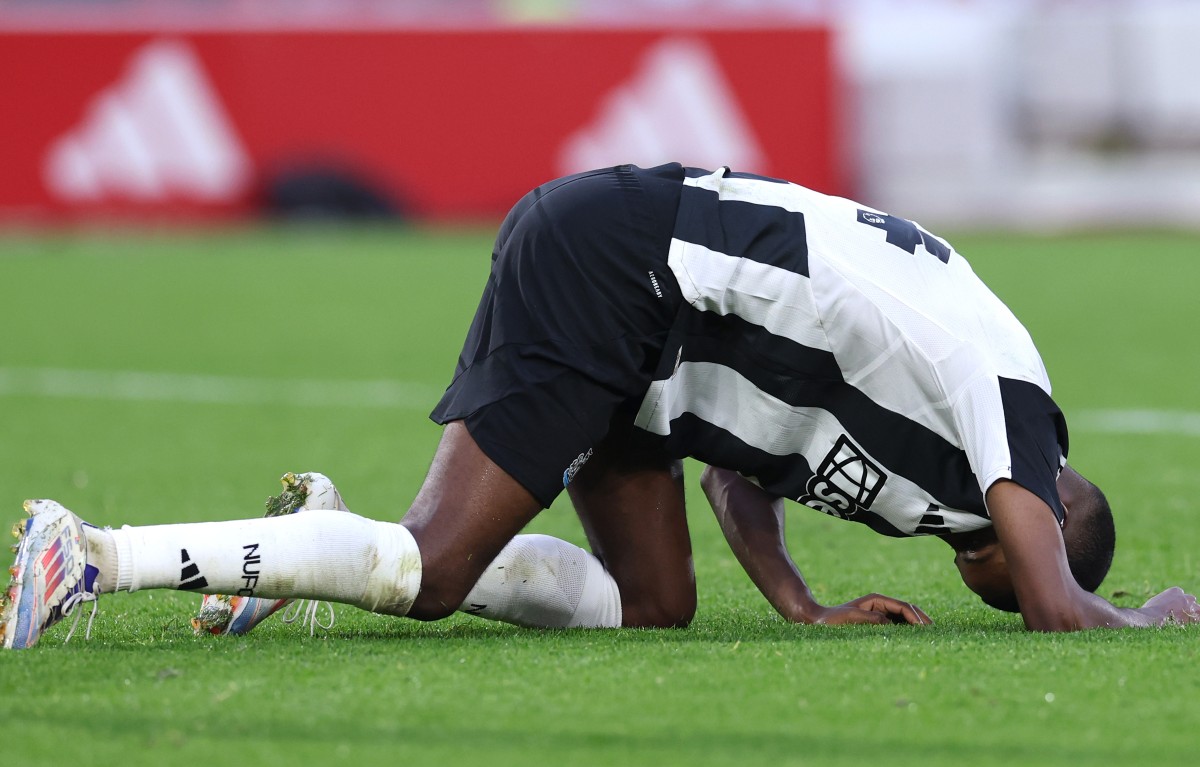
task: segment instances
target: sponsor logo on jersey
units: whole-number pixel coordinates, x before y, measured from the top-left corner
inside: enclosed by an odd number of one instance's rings
[[[161,40],[149,42],[134,53],[122,78],[95,95],[78,124],[52,142],[43,161],[43,178],[48,190],[64,202],[85,203],[125,200],[155,204],[180,199],[211,203],[229,202],[245,191],[252,181],[252,165],[195,51],[183,41]]]
[[[816,472],[806,483],[805,493],[796,500],[811,508],[844,519],[851,519],[857,514],[870,508],[886,481],[887,475],[880,467],[869,459],[862,450],[843,434],[823,459]]]
[[[563,486],[567,487],[577,473],[590,458],[594,451],[590,448],[585,452],[576,457],[563,473]]]

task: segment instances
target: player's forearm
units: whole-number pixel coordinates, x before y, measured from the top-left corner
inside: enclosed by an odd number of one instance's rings
[[[760,591],[782,616],[793,622],[810,623],[816,620],[821,607],[813,598],[801,574],[787,551],[784,535],[782,500],[769,495],[734,472],[708,467],[702,476],[701,483],[728,543],[739,562]]]
[[[1138,609],[1120,608],[1093,594],[1079,591],[1071,604],[1056,609],[1053,605],[1032,605],[1023,608],[1022,615],[1026,627],[1031,631],[1061,632],[1100,628],[1147,627],[1161,624],[1162,620],[1153,618]]]
[[[1200,621],[1200,609],[1194,596],[1185,592],[1180,587],[1172,587],[1151,598],[1141,608],[1124,608],[1115,606],[1097,595],[1081,591],[1068,610],[1057,611],[1042,610],[1034,606],[1024,612],[1026,626],[1031,630],[1046,631],[1068,631],[1098,628],[1135,628],[1156,627],[1168,622],[1188,623]]]
[[[1026,627],[1036,631],[1069,631],[1106,627],[1142,627],[1158,625],[1169,617],[1189,619],[1196,602],[1180,590],[1165,592],[1138,609],[1118,608],[1102,598],[1079,587],[1070,571],[1061,534],[1050,509],[1041,499],[1014,482],[1003,480],[994,483],[987,493],[987,502]]]

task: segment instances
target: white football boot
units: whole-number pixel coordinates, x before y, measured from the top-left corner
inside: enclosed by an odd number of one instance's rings
[[[33,647],[47,629],[69,615],[83,602],[94,603],[87,631],[89,636],[96,609],[98,569],[88,563],[83,521],[53,500],[28,500],[23,506],[30,517],[14,526],[13,533],[20,541],[13,548],[16,556],[14,565],[9,570],[12,581],[0,599],[0,646],[7,649],[23,649]],[[81,612],[65,639],[73,634]]]

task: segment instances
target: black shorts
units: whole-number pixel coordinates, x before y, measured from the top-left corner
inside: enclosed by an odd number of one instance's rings
[[[521,199],[502,223],[493,252],[491,273],[449,387],[430,417],[439,424],[461,419],[483,452],[531,492],[543,506],[549,506],[607,432],[616,413],[627,411],[631,421],[651,382],[682,299],[667,261],[683,179],[683,167],[674,164],[647,169],[626,165],[568,176],[540,186]]]

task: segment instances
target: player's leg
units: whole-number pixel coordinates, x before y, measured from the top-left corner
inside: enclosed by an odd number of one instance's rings
[[[596,628],[613,628],[622,626],[622,608],[620,594],[615,582],[599,560],[588,551],[569,542],[546,535],[522,534],[513,538],[487,567],[460,607],[460,611],[481,617],[530,627],[553,628],[577,627]]]
[[[468,593],[487,596],[491,604],[467,604],[486,617],[534,626],[619,625],[620,607],[604,569],[577,546],[545,536],[523,536],[513,545],[505,545],[542,507],[534,497],[481,451],[460,421],[448,425],[427,479],[403,525],[369,520],[344,510],[310,509],[301,514],[233,521],[103,529],[90,526],[52,501],[29,502],[30,521],[19,528],[22,538],[11,583],[0,602],[0,642],[9,647],[30,647],[50,627],[80,604],[102,593],[162,588],[266,599],[305,598],[350,604],[380,613],[430,620],[445,617],[467,600]],[[501,569],[482,579],[485,568],[498,561]],[[507,577],[521,571],[526,577]]]
[[[546,535],[516,535],[542,508],[542,503],[483,452],[461,420],[448,424],[427,479],[402,524],[411,531],[422,556],[422,586],[407,616],[425,621],[444,618],[457,609],[485,618],[534,627],[611,627],[620,625],[621,607],[616,585],[597,559],[578,546]]]
[[[507,476],[541,507],[549,506],[608,432],[614,412],[642,398],[662,360],[662,350],[683,299],[667,262],[683,172],[679,167],[645,171],[623,167],[576,175],[535,190],[515,207],[498,235],[491,276],[463,349],[456,376],[432,416],[439,423],[461,422],[479,456],[464,452],[465,464]],[[470,488],[453,487],[458,478],[432,473],[429,488],[404,521],[420,541],[427,570],[426,585],[411,615],[438,618],[458,604],[466,577],[483,576],[462,607],[483,616],[544,625],[614,626],[622,611],[618,585],[591,554],[555,539],[523,539],[531,548],[480,547],[483,537],[502,534],[504,530],[449,512],[458,504],[442,502],[442,492],[466,493]],[[566,623],[541,622],[546,616],[497,612],[509,599],[498,579],[504,574],[551,571],[583,573],[578,581],[549,588],[580,602]],[[503,555],[502,561],[484,571],[462,565],[467,557]],[[662,623],[634,613],[636,622]],[[486,456],[495,466],[477,460]]]
[[[620,626],[620,603],[610,579],[600,563],[585,550],[566,541],[543,535],[516,535],[489,564],[458,609],[485,618],[534,627]],[[203,597],[200,613],[191,621],[195,630],[218,634],[245,634],[277,611],[284,608],[284,623],[303,619],[313,634],[317,626],[330,629],[335,619],[333,606],[326,602],[210,594]],[[284,474],[282,494],[267,500],[268,516],[320,510],[349,511],[335,485],[321,473]],[[325,606],[325,623],[317,616]]]
[[[103,529],[88,525],[57,503],[43,500],[26,502],[30,518],[14,529],[20,539],[10,584],[0,601],[0,637],[6,647],[29,647],[36,643],[44,630],[85,602],[103,593],[161,588],[275,599],[295,597],[346,603],[385,614],[404,615],[417,593],[420,580],[420,555],[412,535],[400,524],[378,522],[343,511],[316,510],[288,516],[216,522]]]
[[[622,418],[618,418],[590,459],[567,488],[594,552],[614,579],[621,597],[624,626],[685,627],[696,613],[695,579],[685,510],[682,463],[666,456],[653,439]]]
[[[384,613],[430,620],[448,616],[460,605],[487,565],[542,507],[530,493],[482,452],[461,422],[447,424],[425,482],[401,524],[379,522],[344,511],[316,510],[280,517],[223,522],[126,528],[101,533],[114,540],[118,573],[110,576],[113,590],[171,588],[272,598],[314,598],[351,604]]]
[[[87,536],[87,556],[106,563],[95,585],[98,589],[179,588],[273,598],[309,598],[348,603],[386,613],[429,619],[444,616],[461,604],[487,566],[527,521],[562,491],[562,474],[603,437],[616,406],[644,393],[681,299],[668,274],[667,253],[680,191],[681,168],[665,167],[645,174],[626,167],[581,174],[536,190],[514,209],[498,237],[492,276],[451,386],[433,416],[447,428],[430,476],[403,525],[381,523],[342,512],[318,511],[278,518],[126,529]],[[83,529],[55,512],[53,524],[37,524],[38,540],[84,539]],[[599,591],[611,603],[616,590],[605,572]],[[606,546],[616,538],[601,531],[595,538]],[[601,618],[585,625],[609,625]]]
[[[411,532],[421,552],[422,584],[408,617],[424,620],[436,620],[447,616],[457,610],[486,567],[504,547],[542,508],[541,503],[523,486],[482,451],[461,420],[447,424],[432,465],[420,491],[401,523]]]
[[[191,619],[192,627],[197,633],[226,634],[238,635],[247,633],[276,612],[283,610],[282,619],[284,623],[300,622],[309,628],[310,635],[315,635],[316,628],[331,629],[337,618],[332,603],[317,600],[271,599],[224,594],[204,594],[201,600],[199,612]],[[282,492],[265,500],[266,516],[271,517],[316,510],[349,511],[339,491],[328,477],[318,472],[287,472],[281,478]]]
[[[404,615],[420,584],[420,555],[410,533],[399,524],[377,521],[343,511],[312,510],[305,513],[279,517],[106,529],[84,528],[88,561],[99,569],[97,584],[102,592],[171,589],[273,599],[316,599],[354,605],[385,614]]]

